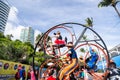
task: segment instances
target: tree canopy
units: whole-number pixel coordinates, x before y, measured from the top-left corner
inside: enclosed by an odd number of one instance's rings
[[[13,35],[10,35],[4,36],[4,34],[0,33],[0,59],[5,60],[13,61],[16,62],[20,62],[26,64],[31,64],[32,63],[32,59],[34,50],[34,46],[29,42],[24,42],[24,43],[19,40],[13,40],[15,41],[11,40],[11,36]],[[36,52],[37,57],[35,58],[36,62],[41,63],[44,61],[44,57],[42,57],[44,54],[42,51],[40,52]]]

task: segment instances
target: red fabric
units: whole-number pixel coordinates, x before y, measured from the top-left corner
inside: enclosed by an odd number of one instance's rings
[[[55,80],[57,79],[52,76],[49,76],[47,80]]]
[[[71,55],[69,54],[66,55],[67,57]]]
[[[64,40],[60,40],[58,39],[54,41],[56,45],[57,44],[65,44],[65,41]]]
[[[29,71],[27,76],[29,80],[31,77],[31,73]]]
[[[19,72],[16,72],[15,77],[15,79],[20,79],[20,75]]]

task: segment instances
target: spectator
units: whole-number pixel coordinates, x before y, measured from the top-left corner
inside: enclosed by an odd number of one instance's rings
[[[49,73],[49,78],[48,76],[47,80],[55,80],[57,79],[53,77],[54,70],[51,70]]]
[[[39,68],[38,64],[36,64],[35,68],[35,72],[36,80],[38,80]]]
[[[48,80],[47,79],[49,76],[50,69],[46,70],[42,75],[42,79]]]
[[[27,73],[27,80],[31,80],[31,70],[29,69]]]
[[[81,66],[79,76],[81,79],[84,79],[84,66]]]
[[[109,80],[120,80],[120,71],[117,67],[116,69],[116,63],[112,61],[110,61],[110,63],[109,67],[106,72],[106,75],[104,75],[108,77],[106,78]]]
[[[15,79],[18,80],[20,79],[20,74],[19,73],[20,69],[19,68],[15,75]]]
[[[35,74],[33,69],[31,65],[31,73],[30,71],[31,75],[31,80],[37,80],[35,78]]]
[[[20,80],[25,80],[26,77],[25,68],[23,65],[21,70],[20,68],[19,74],[20,72]]]

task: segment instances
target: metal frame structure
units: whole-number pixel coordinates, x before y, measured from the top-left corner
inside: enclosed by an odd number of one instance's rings
[[[37,47],[40,43],[41,47],[44,47],[43,41],[44,42],[44,39],[46,38],[46,36],[48,36],[49,32],[51,32],[53,30],[58,28],[64,28],[64,27],[60,27],[60,26],[65,26],[66,28],[65,28],[66,29],[67,27],[70,27],[65,25],[67,25],[69,24],[69,25],[78,25],[78,26],[82,26],[84,28],[80,35],[79,35],[78,39],[75,37],[75,39],[77,39],[76,42],[74,43],[74,49],[77,46],[77,44],[82,43],[82,42],[95,42],[96,44],[102,47],[102,48],[106,50],[106,56],[107,56],[108,60],[107,60],[108,66],[109,66],[109,59],[110,59],[110,57],[108,53],[109,53],[106,45],[105,42],[103,40],[100,36],[100,35],[91,28],[79,23],[69,22],[68,23],[62,23],[55,26],[54,26],[45,32],[40,38],[38,41],[34,49],[34,53],[33,53],[33,69],[35,65],[34,65],[34,57],[35,57],[36,49],[37,49]],[[96,34],[99,39],[96,39],[96,40],[86,40],[86,41],[81,41],[82,38],[84,34],[88,30],[92,31],[93,33]],[[100,44],[98,41],[101,41],[103,45]],[[74,33],[74,34],[76,34]],[[34,70],[35,71],[35,69]],[[77,28],[77,27],[76,27]],[[45,49],[44,49],[45,50]],[[44,52],[45,52],[45,51]]]

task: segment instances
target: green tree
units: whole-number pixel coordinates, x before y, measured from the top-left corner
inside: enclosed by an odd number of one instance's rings
[[[0,38],[5,38],[4,34],[0,32]]]
[[[10,38],[6,37],[1,33],[0,34],[0,59],[13,61],[17,62],[26,61],[27,65],[29,63],[30,55],[33,53],[34,49],[33,45],[28,42],[24,43],[19,40],[15,40],[15,41],[10,40]]]
[[[38,64],[39,65],[44,62],[47,58],[49,58],[44,52],[44,47],[43,42],[45,38],[46,40],[47,45],[50,45],[48,43],[51,39],[51,37],[47,35],[48,36],[45,35],[42,39],[41,37],[45,34],[43,32],[42,34],[38,34],[36,38],[35,43],[38,43],[38,40],[39,42],[39,44],[36,44],[38,49],[39,49],[38,52],[36,52],[34,56],[35,60],[34,62]],[[31,57],[31,63],[33,59]],[[40,42],[39,40],[40,38],[41,38]]]
[[[36,62],[40,65],[45,61],[45,56],[44,58],[45,55],[43,51],[39,51],[41,52],[36,52],[35,61]]]
[[[35,43],[37,43],[42,35],[43,34],[38,34],[36,37]]]
[[[38,40],[39,42],[39,44],[37,44],[36,43],[38,50],[39,48],[38,52],[35,53],[35,64],[37,61],[37,65],[38,63],[39,65],[45,60],[44,55],[45,55],[44,51],[44,47],[43,42],[44,41],[43,38],[42,38],[41,37],[45,34],[43,32],[42,34],[38,34],[36,38],[35,42],[38,43]],[[42,41],[39,41],[40,37],[42,39],[41,40]]]
[[[93,27],[93,18],[88,18],[84,21],[86,21],[86,26],[89,27]]]
[[[10,36],[4,36],[4,34],[2,33],[0,33],[0,59],[7,60],[11,61],[25,63],[23,64],[28,64],[32,63],[32,57],[35,56],[35,62],[38,62],[36,63],[41,64],[45,59],[46,53],[45,55],[43,51],[37,52],[35,53],[37,54],[33,55],[34,50],[34,46],[29,42],[26,42],[24,43],[19,40],[16,40],[12,41]]]
[[[32,58],[31,54],[32,55],[34,51],[34,46],[29,42],[24,42],[26,43],[22,43],[22,45],[17,48],[21,50],[20,52],[22,52],[22,54],[20,60],[21,61],[28,64],[30,63],[30,58]]]
[[[3,33],[0,33],[0,59],[4,59],[8,60],[9,58],[9,56],[7,52],[7,47],[8,45],[11,41],[5,37]]]
[[[98,5],[98,7],[105,7],[112,6],[114,8],[120,18],[120,14],[116,6],[118,2],[120,2],[119,0],[105,0],[101,1]]]
[[[11,34],[10,35],[6,35],[6,38],[10,40],[12,40],[10,39],[14,36]]]

